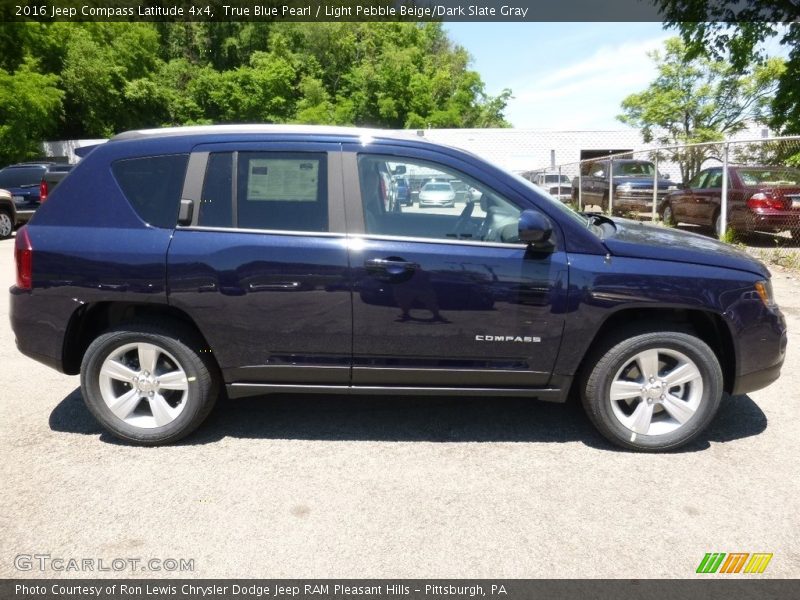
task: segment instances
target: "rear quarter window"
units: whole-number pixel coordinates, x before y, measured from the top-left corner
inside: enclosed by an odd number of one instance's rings
[[[183,187],[188,161],[188,153],[177,155],[165,155],[119,160],[113,163],[112,172],[126,198],[142,220],[154,227],[171,228],[176,225],[179,202]]]

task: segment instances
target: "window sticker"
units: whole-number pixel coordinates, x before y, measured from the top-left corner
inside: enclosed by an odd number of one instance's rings
[[[283,201],[316,202],[318,191],[319,161],[311,160],[275,159],[258,159],[254,158],[249,160],[248,168],[247,201]]]

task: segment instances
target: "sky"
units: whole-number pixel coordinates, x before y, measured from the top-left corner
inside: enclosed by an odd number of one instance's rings
[[[656,76],[654,65],[647,52],[662,47],[665,39],[677,35],[676,30],[664,30],[661,23],[653,22],[628,23],[446,23],[445,27],[453,40],[467,49],[474,59],[471,68],[480,73],[489,95],[496,95],[506,88],[511,88],[514,97],[507,105],[506,117],[514,127],[563,130],[591,130],[620,129],[628,127],[616,120],[622,100],[631,93],[642,91]],[[775,44],[774,53],[781,53]]]

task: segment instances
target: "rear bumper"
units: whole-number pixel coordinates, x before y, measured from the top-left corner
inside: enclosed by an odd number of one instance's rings
[[[49,312],[44,304],[40,302],[33,302],[29,291],[19,289],[15,285],[9,289],[10,297],[9,316],[17,347],[21,353],[58,371],[63,373],[64,369],[62,353],[64,334],[62,330],[53,325],[56,321],[48,319]]]
[[[28,222],[36,212],[35,209],[16,209],[16,224],[23,224]]]
[[[800,211],[766,211],[762,212],[751,212],[746,219],[743,228],[749,231],[755,230],[778,231],[800,229]]]

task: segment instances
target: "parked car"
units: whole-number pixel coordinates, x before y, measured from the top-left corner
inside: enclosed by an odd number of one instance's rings
[[[42,177],[40,188],[40,203],[46,201],[47,198],[72,169],[74,165],[66,164],[53,164],[48,166]]]
[[[395,189],[395,196],[397,204],[403,206],[407,206],[412,205],[412,199],[410,187],[407,179],[403,177],[395,177],[394,181]]]
[[[582,206],[599,205],[606,212],[609,208],[609,180],[613,177],[613,209],[615,214],[623,214],[627,212],[641,212],[652,211],[653,203],[653,187],[655,176],[655,166],[651,161],[628,159],[614,159],[613,163],[608,159],[582,165],[582,176],[574,178],[572,184],[572,198],[577,204],[579,197],[578,188],[582,188]],[[667,178],[659,174],[657,180],[657,202],[659,203],[669,191],[675,190],[679,187]]]
[[[446,182],[438,182],[434,181],[425,184],[421,189],[419,193],[419,203],[420,207],[426,207],[430,206],[441,207],[451,207],[455,206],[455,202],[456,194],[454,189],[450,183]]]
[[[569,177],[564,174],[559,175],[559,172],[528,172],[523,174],[524,177],[548,193],[555,198],[563,202],[568,202],[572,201],[571,184]]]
[[[0,189],[0,239],[4,239],[10,237],[13,231],[16,214],[15,206],[10,192],[4,189]]]
[[[800,240],[800,169],[776,166],[730,166],[728,170],[728,227],[739,233],[790,231],[795,240]],[[721,217],[722,166],[702,170],[684,187],[667,195],[659,209],[664,221],[671,224],[688,223],[709,227],[719,234],[722,228]]]
[[[123,439],[144,444],[171,443],[199,427],[223,390],[231,399],[274,392],[494,396],[563,401],[574,391],[600,432],[617,445],[647,451],[677,448],[702,432],[717,411],[723,392],[741,394],[767,386],[779,376],[787,345],[786,322],[772,295],[769,270],[757,259],[708,237],[621,219],[575,213],[528,182],[463,151],[377,131],[289,126],[216,126],[127,132],[92,150],[15,238],[16,284],[10,291],[10,318],[19,351],[64,373],[81,375],[81,393],[89,410],[107,430]],[[480,202],[466,202],[458,214],[393,210],[386,179],[399,162],[411,173],[435,171],[480,192]]]
[[[15,218],[14,225],[18,226],[28,221],[39,207],[42,188],[42,179],[45,172],[52,163],[46,162],[30,162],[11,165],[0,170],[0,188],[5,189],[11,192],[15,208]]]

